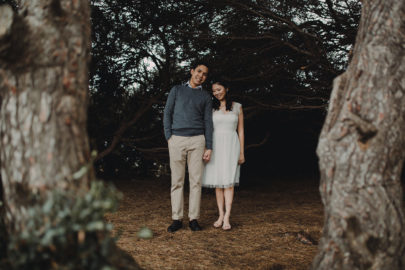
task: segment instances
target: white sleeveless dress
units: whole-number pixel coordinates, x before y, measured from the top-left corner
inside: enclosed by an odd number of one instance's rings
[[[202,184],[203,187],[218,188],[225,188],[239,185],[240,167],[238,164],[240,153],[240,144],[238,135],[236,129],[237,131],[238,118],[241,106],[241,103],[234,102],[231,111],[224,112],[219,110],[213,112],[213,124],[214,128],[213,133],[213,148],[210,161],[206,164],[203,175]]]

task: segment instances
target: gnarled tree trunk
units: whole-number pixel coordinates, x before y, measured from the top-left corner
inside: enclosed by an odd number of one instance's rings
[[[4,197],[7,207],[6,221],[10,230],[23,223],[25,218],[26,208],[30,203],[30,194],[44,194],[48,191],[57,188],[67,188],[86,187],[90,176],[87,172],[73,179],[73,174],[89,162],[90,157],[86,127],[88,95],[88,62],[90,54],[90,10],[88,1],[56,0],[26,0],[19,2],[19,9],[17,14],[7,5],[0,6],[0,94],[2,101],[0,118],[1,173],[4,190]]]
[[[321,173],[320,191],[325,208],[325,224],[319,252],[313,263],[313,269],[323,269],[327,270],[338,269],[383,269],[396,270],[405,269],[405,224],[402,193],[400,178],[405,151],[405,2],[401,0],[363,1],[362,16],[355,46],[353,58],[346,72],[335,79],[327,118],[322,130],[317,150]]]

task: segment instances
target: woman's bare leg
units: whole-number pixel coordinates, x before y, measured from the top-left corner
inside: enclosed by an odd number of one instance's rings
[[[229,221],[229,219],[231,215],[232,204],[233,198],[234,188],[232,187],[228,188],[227,187],[224,191],[225,203],[225,210],[224,221],[224,225],[221,227],[225,230],[230,230],[231,228],[231,224]]]
[[[224,189],[222,188],[216,188],[216,198],[218,209],[219,215],[218,220],[214,223],[214,227],[218,227],[217,228],[221,227],[224,219]]]
[[[234,193],[234,187],[229,187],[231,188],[225,188],[224,191],[225,205],[225,209],[226,209],[223,221],[223,229],[226,230],[232,229],[231,228],[230,221],[230,217],[233,199]]]

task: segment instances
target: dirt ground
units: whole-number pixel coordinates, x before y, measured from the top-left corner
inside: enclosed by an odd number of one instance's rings
[[[122,233],[117,244],[135,258],[143,269],[266,269],[270,270],[293,269],[308,269],[317,251],[317,243],[321,234],[323,218],[323,211],[316,180],[286,181],[253,181],[236,189],[231,219],[232,231],[213,228],[212,223],[216,220],[217,214],[214,190],[203,188],[200,223],[204,230],[199,232],[192,232],[188,227],[188,221],[182,223],[184,228],[173,234],[165,231],[171,222],[170,213],[170,179],[136,179],[115,183],[124,194],[124,198],[118,211],[107,216],[107,220],[113,223],[116,232]],[[138,239],[137,232],[144,226],[150,228],[154,235],[152,239]],[[187,214],[188,192],[185,192],[185,217]]]

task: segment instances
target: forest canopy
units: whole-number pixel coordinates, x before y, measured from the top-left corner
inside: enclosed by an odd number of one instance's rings
[[[206,59],[210,64],[210,77],[206,86],[209,91],[210,78],[220,77],[230,82],[233,98],[244,105],[247,131],[247,149],[265,145],[270,133],[282,126],[295,126],[314,135],[320,130],[327,106],[333,78],[342,73],[348,65],[357,30],[361,6],[359,1],[298,1],[205,1],[199,0],[177,1],[147,1],[105,0],[92,2],[92,49],[89,120],[88,127],[92,148],[98,150],[97,167],[99,171],[108,175],[134,170],[138,173],[146,173],[151,170],[159,171],[160,166],[166,162],[167,150],[162,130],[162,112],[168,92],[173,85],[185,82],[189,75],[189,64],[196,59]],[[285,128],[284,132],[295,133]]]

